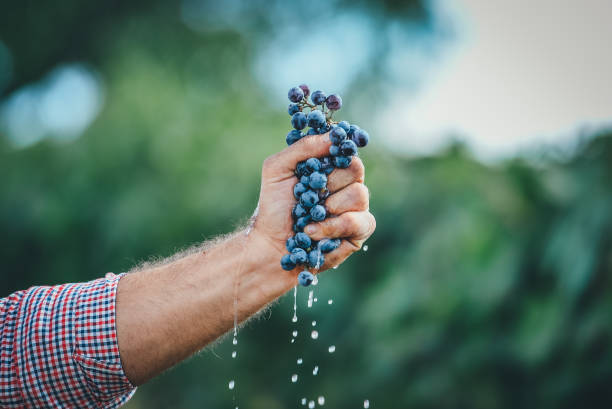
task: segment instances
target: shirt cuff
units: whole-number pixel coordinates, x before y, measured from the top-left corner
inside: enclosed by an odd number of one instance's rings
[[[116,408],[129,400],[136,390],[127,377],[121,363],[116,331],[116,310],[115,306],[117,286],[119,281],[124,274],[117,275],[109,273],[103,278],[81,284],[77,302],[75,306],[75,346],[73,354],[73,358],[80,368],[84,376],[87,386],[97,403],[104,408]]]

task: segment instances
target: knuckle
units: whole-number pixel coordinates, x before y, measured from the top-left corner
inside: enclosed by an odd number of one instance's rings
[[[368,235],[370,235],[375,231],[376,227],[376,220],[373,214],[369,212],[368,213],[368,220],[369,224],[368,229]]]
[[[369,189],[364,184],[360,183],[358,183],[356,187],[357,191],[357,206],[358,206],[360,210],[366,210],[369,206]]]
[[[363,182],[365,177],[365,167],[362,161],[359,157],[354,157],[352,162],[351,165],[354,176],[358,182]]]
[[[361,224],[361,221],[359,217],[356,213],[347,213],[346,216],[346,223],[347,231],[352,233],[358,230]]]

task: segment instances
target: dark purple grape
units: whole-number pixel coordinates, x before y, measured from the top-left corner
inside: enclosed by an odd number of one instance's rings
[[[317,90],[312,93],[311,97],[311,101],[316,105],[322,105],[325,101],[327,97],[325,93],[323,91]]]
[[[366,131],[362,129],[357,129],[353,134],[351,138],[354,143],[359,147],[364,147],[368,144],[369,140],[369,135]]]
[[[334,163],[337,168],[342,168],[340,169],[348,168],[350,165],[352,161],[352,156],[335,156],[334,159]]]
[[[304,97],[304,91],[299,87],[294,87],[290,89],[288,93],[288,97],[291,102],[297,103],[301,101]]]
[[[357,153],[357,146],[351,139],[343,141],[340,145],[340,151],[343,156],[355,156]]]
[[[326,210],[324,206],[316,204],[310,211],[310,215],[312,218],[312,220],[318,222],[324,220],[326,216]]]
[[[304,136],[303,133],[298,130],[294,129],[287,134],[286,139],[286,144],[291,145],[296,142]]]
[[[331,141],[334,145],[340,145],[341,142],[345,140],[347,135],[344,129],[338,126],[332,129],[329,134],[329,137]]]
[[[352,136],[356,130],[361,129],[358,126],[353,124],[354,125],[350,125],[349,131],[347,131],[347,136],[350,138],[352,138]]]
[[[308,125],[313,128],[320,128],[325,125],[326,120],[324,114],[319,110],[312,110],[308,115]]]
[[[340,149],[338,145],[331,145],[329,149],[329,152],[331,156],[335,157],[339,155],[340,155]]]
[[[326,187],[327,181],[327,176],[323,173],[318,172],[314,172],[310,175],[309,180],[309,187],[315,190],[318,190],[323,188]]]
[[[307,123],[307,119],[306,115],[302,112],[297,112],[292,116],[291,121],[291,123],[294,128],[298,130],[301,130],[305,128]]]
[[[342,101],[341,97],[337,94],[331,94],[326,98],[325,102],[328,109],[333,110],[337,110],[341,109],[342,105]]]
[[[315,135],[319,133],[314,129],[314,128],[310,128],[307,133],[306,135]]]
[[[298,281],[300,285],[306,287],[311,285],[314,280],[314,278],[313,274],[308,271],[305,270],[298,274]]]
[[[298,87],[301,88],[304,94],[304,97],[307,98],[310,94],[310,90],[308,86],[309,85],[303,84]]]
[[[310,173],[319,171],[321,167],[321,165],[320,161],[316,158],[310,158],[305,162],[306,170],[307,171],[309,175]]]
[[[297,112],[301,111],[300,110],[299,106],[297,104],[293,103],[290,103],[288,107],[288,112],[291,116]]]
[[[345,132],[348,132],[350,128],[350,125],[348,121],[342,121],[337,124],[340,128],[344,129]]]
[[[293,270],[297,265],[289,254],[285,254],[281,259],[281,266],[284,270],[289,271]]]

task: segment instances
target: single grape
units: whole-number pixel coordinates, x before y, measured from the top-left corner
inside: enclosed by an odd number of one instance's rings
[[[325,174],[318,172],[314,172],[310,175],[309,180],[309,184],[310,188],[317,190],[325,187],[327,183],[327,177]]]
[[[294,230],[295,232],[299,232],[303,231],[304,227],[310,223],[312,219],[312,217],[308,214],[305,216],[301,217],[297,219],[294,225]]]
[[[298,105],[294,103],[290,103],[288,107],[288,112],[291,116],[296,113],[300,111],[300,109]]]
[[[321,165],[320,161],[316,158],[310,158],[305,162],[306,170],[310,173],[315,172],[320,170],[321,166]]]
[[[339,127],[336,127],[331,130],[329,134],[329,138],[334,145],[340,145],[341,142],[345,140],[347,136],[346,132],[343,128]]]
[[[302,161],[297,164],[295,173],[296,173],[297,176],[300,177],[306,174],[306,166],[305,161]]]
[[[312,249],[308,254],[308,265],[313,268],[317,267],[317,264],[319,268],[323,266],[325,258],[321,251],[318,249]]]
[[[339,110],[342,106],[342,101],[341,97],[337,94],[331,94],[326,98],[325,102],[328,109],[333,110]]]
[[[333,161],[331,157],[327,156],[320,159],[321,167],[320,171],[328,175],[333,171],[334,167]]]
[[[311,242],[312,242],[310,238],[306,233],[300,232],[293,236],[298,247],[305,249],[307,249],[311,246]]]
[[[331,145],[329,149],[329,152],[331,156],[336,157],[336,156],[340,155],[340,150],[339,146],[335,145]],[[335,162],[334,163],[335,165]]]
[[[296,142],[303,137],[303,133],[298,130],[294,129],[289,132],[286,137],[286,141],[288,145],[291,145]]]
[[[305,128],[307,123],[307,119],[306,115],[302,112],[298,112],[294,114],[293,115],[291,119],[291,123],[294,128],[298,130],[301,130]]]
[[[342,128],[345,132],[348,132],[350,128],[350,123],[347,121],[342,121],[338,123],[338,126]]]
[[[290,271],[294,269],[297,265],[289,254],[285,254],[281,259],[281,267],[285,270]]]
[[[317,193],[311,190],[306,190],[300,197],[300,204],[306,208],[310,209],[311,208],[318,203],[319,199]]]
[[[321,221],[325,219],[326,215],[326,208],[321,205],[318,204],[316,205],[310,209],[310,217],[311,215],[313,221]]]
[[[307,175],[302,175],[300,179],[300,183],[301,183],[306,186],[310,185],[309,184],[310,177]]]
[[[305,287],[311,285],[314,279],[314,276],[309,271],[303,270],[298,276],[298,280],[299,284]]]
[[[304,91],[299,87],[294,87],[290,89],[288,93],[288,97],[291,102],[296,103],[300,102],[304,97]]]
[[[343,156],[355,156],[357,153],[357,146],[354,141],[349,139],[344,141],[340,144],[340,152],[341,152]]]
[[[298,247],[294,237],[291,237],[287,239],[286,244],[286,248],[290,253],[294,248]]]
[[[312,127],[313,128],[320,128],[324,126],[326,120],[324,114],[319,110],[314,110],[309,113],[307,117],[308,121],[308,126]]]
[[[312,93],[311,97],[311,101],[316,105],[322,105],[325,101],[327,97],[325,93],[323,91],[317,90]]]
[[[293,249],[290,256],[292,261],[296,264],[304,264],[307,260],[307,254],[305,250],[301,248],[298,247]]]
[[[303,183],[297,183],[294,187],[293,191],[294,193],[294,198],[295,196],[296,200],[299,200],[302,195],[308,190],[308,187],[307,186],[302,184]]]
[[[359,147],[364,147],[368,144],[369,140],[369,135],[366,131],[362,129],[357,129],[353,134],[351,138],[354,143]]]
[[[335,250],[336,249],[340,246],[341,240],[339,239],[324,239],[320,241],[319,240],[318,247],[322,253],[328,253]]]
[[[307,133],[306,135],[317,135],[318,133],[315,128],[310,128]]]
[[[292,212],[293,216],[297,219],[304,216],[308,214],[308,210],[305,209],[301,204],[297,203],[294,207]]]
[[[335,156],[334,159],[334,163],[337,168],[342,168],[340,169],[348,168],[350,165],[352,161],[352,157],[350,156]]]
[[[359,126],[352,124],[347,132],[347,136],[351,139],[355,131],[359,130],[360,128]]]
[[[301,88],[304,94],[305,99],[306,98],[308,97],[310,93],[310,89],[309,89],[308,85],[304,84],[299,85],[299,87],[300,88]]]

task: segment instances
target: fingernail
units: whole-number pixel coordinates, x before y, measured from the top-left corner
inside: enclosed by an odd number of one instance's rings
[[[309,225],[305,227],[304,231],[308,234],[314,234],[316,231],[316,227],[312,225]]]

